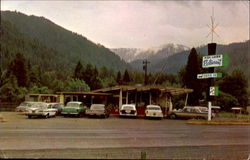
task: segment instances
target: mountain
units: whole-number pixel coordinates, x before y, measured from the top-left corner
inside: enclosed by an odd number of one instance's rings
[[[250,77],[249,63],[250,53],[250,40],[248,40],[244,42],[239,42],[233,43],[226,45],[217,44],[216,54],[228,54],[229,60],[229,66],[227,67],[221,67],[224,71],[229,72],[230,72],[235,69],[238,68],[245,72],[246,76]],[[186,65],[188,57],[190,50],[186,50],[188,51],[183,51],[172,55],[168,57],[164,58],[160,60],[155,63],[149,65],[149,68],[148,68],[150,72],[158,72],[162,70],[163,68],[163,73],[177,73],[181,68],[182,67]],[[196,47],[197,53],[199,53],[203,55],[207,55],[207,45],[203,45],[205,46]],[[135,60],[131,65],[135,66],[139,64],[141,69],[142,67],[142,62],[135,62]]]
[[[4,50],[7,57],[12,56],[6,53],[16,52],[20,51],[26,56],[27,54],[30,59],[32,56],[31,62],[36,63],[36,62],[42,64],[41,61],[50,61],[49,66],[47,67],[55,69],[59,68],[63,70],[70,70],[72,71],[79,60],[84,64],[90,63],[99,67],[105,66],[108,68],[112,68],[116,70],[124,70],[131,67],[126,62],[107,48],[99,44],[92,42],[85,37],[76,33],[71,32],[43,17],[32,16],[28,16],[22,13],[18,12],[5,11],[1,11],[1,18],[2,24],[1,24],[3,35],[1,36],[5,37],[5,41],[1,40],[1,45],[6,46]],[[9,44],[6,43],[9,41],[13,42],[18,41],[18,43],[12,43],[12,48],[15,48],[15,50],[8,48]],[[56,68],[51,66],[58,66]],[[9,60],[6,58],[7,62]],[[63,66],[65,68],[60,68]]]
[[[150,67],[150,66],[154,66],[158,64],[157,63],[163,59],[165,59],[170,56],[180,52],[189,50],[189,48],[183,45],[170,43],[168,44],[167,44],[152,48],[150,48],[146,50],[134,48],[123,48],[111,49],[112,51],[118,55],[127,62],[131,63],[130,64],[133,68],[134,69],[138,71],[143,71],[142,66],[143,60],[147,59],[150,63],[149,66],[149,71],[151,72],[155,72],[154,68]]]
[[[162,45],[157,47],[153,47],[148,49],[130,48],[115,48],[110,50],[112,51],[118,55],[124,60],[127,62],[132,63],[134,62],[132,61],[147,59],[153,61],[157,61],[163,58],[165,58],[173,54],[181,51],[188,50],[189,48],[183,45],[177,44],[173,44],[169,43],[169,44]]]

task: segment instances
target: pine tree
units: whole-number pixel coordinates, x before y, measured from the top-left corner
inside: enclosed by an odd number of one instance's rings
[[[122,80],[121,73],[120,70],[117,74],[116,81],[119,85],[122,84]]]
[[[232,73],[231,75],[225,76],[224,77],[219,85],[219,90],[220,90],[235,97],[238,101],[240,106],[244,107],[247,105],[248,101],[248,97],[247,93],[248,85],[247,79],[243,72],[239,69],[235,69]]]
[[[189,88],[193,89],[193,91],[190,95],[188,100],[188,104],[191,105],[197,105],[199,104],[199,100],[202,96],[202,90],[201,92],[202,87],[201,85],[201,81],[197,79],[197,74],[201,73],[200,72],[200,66],[199,62],[198,55],[195,48],[192,48],[190,53],[188,57],[188,60],[186,68],[184,74],[184,82],[183,82],[186,87]]]
[[[129,74],[127,70],[127,68],[124,73],[123,80],[124,83],[127,84],[131,81],[130,78]]]
[[[17,78],[18,86],[21,87],[25,87],[27,86],[27,82],[28,78],[27,75],[27,71],[25,63],[25,59],[23,55],[24,54],[18,53],[17,53],[15,58],[11,63],[9,67],[9,69],[10,73],[11,73]]]
[[[74,73],[74,78],[77,79],[82,79],[83,77],[82,78],[83,67],[80,61],[79,60],[75,68]]]

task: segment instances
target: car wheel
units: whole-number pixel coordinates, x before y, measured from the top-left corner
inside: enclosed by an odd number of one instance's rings
[[[170,119],[176,119],[178,117],[174,114],[171,114],[170,117]]]
[[[30,115],[28,115],[28,118],[31,119],[33,117]]]
[[[82,112],[78,114],[78,118],[79,118],[83,117],[83,113]]]
[[[46,120],[49,116],[49,114],[46,114],[45,116]]]

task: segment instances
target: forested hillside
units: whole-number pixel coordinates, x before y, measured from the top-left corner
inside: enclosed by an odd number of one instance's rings
[[[116,70],[124,70],[130,66],[127,64],[116,55],[108,49],[101,45],[93,43],[86,38],[82,36],[67,30],[42,17],[30,16],[17,12],[1,11],[2,25],[4,26],[3,33],[4,40],[0,43],[5,46],[6,55],[11,56],[13,55],[6,53],[7,52],[15,52],[15,50],[22,51],[25,56],[28,55],[32,62],[36,62],[36,64],[42,64],[47,68],[51,68],[55,69],[59,68],[68,71],[73,69],[75,65],[79,60],[85,65],[90,63],[99,67],[105,66],[108,68],[112,68]],[[8,47],[12,47],[12,51],[8,50]],[[3,60],[8,64],[8,59]],[[13,43],[10,41],[16,41],[19,43]],[[8,41],[11,43],[4,43]]]
[[[245,42],[234,43],[227,45],[222,45],[218,44],[216,54],[228,54],[229,58],[229,66],[224,68],[220,68],[227,72],[230,72],[237,68],[238,68],[245,72],[246,77],[250,77],[250,73],[249,66],[248,61],[249,63],[249,55],[250,50],[249,45],[250,47],[250,42],[249,40]],[[163,73],[171,73],[176,74],[182,67],[186,65],[188,56],[190,51],[184,51],[175,54],[166,58],[164,58],[157,62],[151,63],[149,66],[149,71],[153,73],[160,72],[163,68]],[[135,69],[143,71],[142,70],[142,60],[138,60],[131,63],[130,63]],[[202,55],[207,55],[207,46],[201,46],[196,48],[197,52]]]

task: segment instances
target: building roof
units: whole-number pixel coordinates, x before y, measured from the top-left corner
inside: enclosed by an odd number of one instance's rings
[[[57,94],[70,95],[93,95],[108,96],[113,94],[108,93],[104,93],[90,92],[57,92]]]
[[[92,92],[96,93],[100,93],[111,92],[113,91],[122,89],[123,91],[132,90],[142,91],[155,90],[159,90],[163,92],[167,92],[172,94],[173,95],[177,95],[186,93],[190,93],[193,92],[193,89],[179,88],[163,86],[136,86],[122,85],[118,85],[116,86],[105,88],[100,89],[92,91]]]

